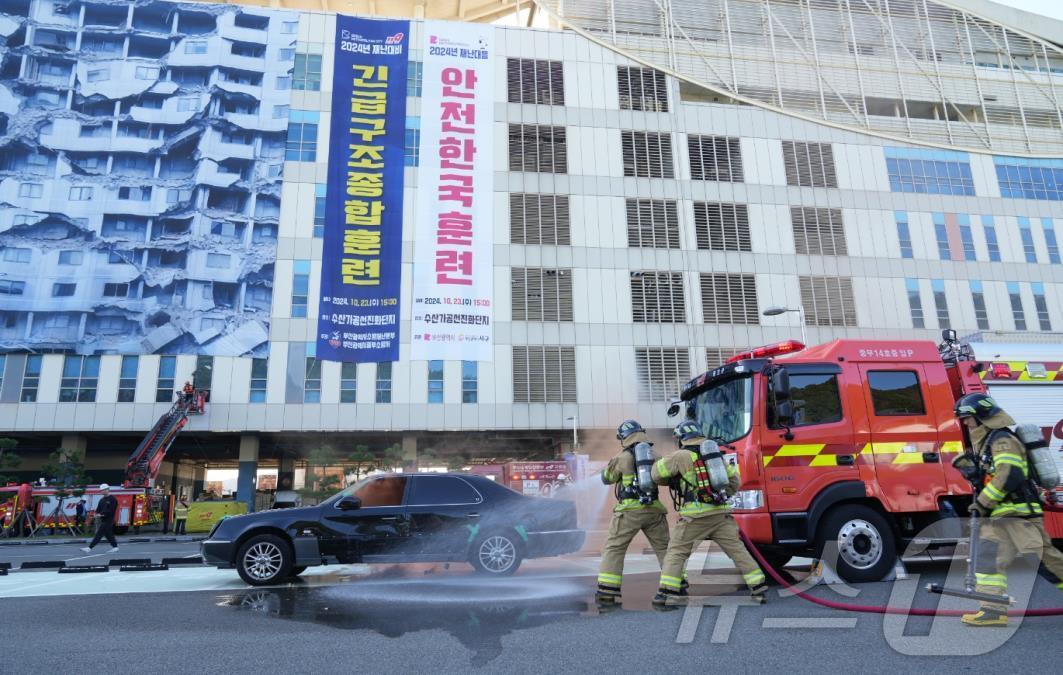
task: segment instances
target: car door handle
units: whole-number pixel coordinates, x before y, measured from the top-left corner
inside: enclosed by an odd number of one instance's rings
[[[837,465],[852,466],[854,463],[854,455],[838,455],[837,458]]]
[[[472,512],[467,514],[467,517],[472,518],[478,518],[480,517],[480,513]]]
[[[395,521],[399,519],[399,517],[397,516],[382,516],[379,520],[386,521]]]
[[[922,455],[923,461],[926,463],[940,463],[940,458],[938,452],[923,452]]]

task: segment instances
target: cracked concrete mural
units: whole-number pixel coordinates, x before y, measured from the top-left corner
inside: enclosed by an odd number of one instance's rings
[[[74,350],[80,353],[265,355],[269,326],[297,15],[289,12],[246,7],[137,0],[4,0],[0,5],[0,351]]]

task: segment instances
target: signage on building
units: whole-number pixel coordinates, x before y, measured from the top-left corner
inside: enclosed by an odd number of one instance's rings
[[[337,15],[337,21],[324,238],[316,356],[320,359],[349,362],[381,362],[398,360],[399,347],[406,87],[410,22],[369,20]]]
[[[494,28],[489,25],[427,21],[424,25],[423,83],[418,187],[414,254],[411,358],[493,361],[492,337],[493,259],[493,150]]]

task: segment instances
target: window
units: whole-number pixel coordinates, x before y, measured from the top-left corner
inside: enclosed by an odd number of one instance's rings
[[[157,79],[161,70],[158,67],[138,66],[135,71],[135,79],[148,80]]]
[[[665,248],[676,249],[680,248],[680,236],[676,200],[645,200],[627,199],[626,204],[628,245],[637,248]]]
[[[5,374],[6,366],[6,355],[0,354],[0,390],[2,390],[3,379]]]
[[[96,391],[99,374],[100,356],[81,356],[65,355],[59,399],[60,402],[94,402],[96,397]]]
[[[743,348],[706,347],[706,366],[709,371],[722,365],[734,356],[748,350]]]
[[[359,498],[362,507],[376,507],[401,506],[405,489],[407,477],[387,476],[386,477],[372,478],[362,482],[352,495]]]
[[[947,151],[936,151],[905,148],[885,148],[886,159],[891,191],[898,192],[975,196],[975,193],[970,165],[967,154]]]
[[[816,187],[838,187],[831,144],[784,141],[782,145],[787,184],[793,186]]]
[[[423,62],[413,60],[409,60],[407,66],[407,97],[422,97],[423,75]]]
[[[635,352],[639,389],[638,395],[640,401],[667,401],[678,395],[683,384],[690,379],[689,349],[684,348],[636,348]]]
[[[906,280],[906,289],[913,327],[919,329],[925,328],[925,321],[920,292],[919,280],[910,278]]]
[[[805,313],[806,325],[831,326],[857,326],[857,319],[851,278],[844,277],[812,276],[800,276],[799,281],[802,305]]]
[[[231,255],[227,254],[211,253],[207,253],[206,264],[207,268],[220,269],[227,269],[230,267]]]
[[[304,388],[304,403],[321,403],[321,362],[316,357],[308,355],[305,359]],[[306,343],[308,352],[312,351],[316,343]]]
[[[969,216],[965,214],[958,214],[956,217],[958,225],[960,237],[963,249],[964,260],[971,261],[977,260],[977,256]]]
[[[1063,201],[1063,164],[1056,160],[1038,160],[1034,159],[1024,160],[1008,157],[994,157],[995,166],[1002,197],[1046,200]]]
[[[180,97],[177,101],[177,112],[188,112],[198,110],[200,107],[200,99],[196,95],[191,97]]]
[[[19,197],[34,198],[40,198],[43,193],[43,185],[36,183],[21,183],[19,186]]]
[[[895,216],[900,252],[902,258],[910,259],[914,257],[913,252],[911,234],[906,212],[900,211],[896,211]]]
[[[1060,264],[1061,260],[1056,236],[1052,220],[1048,218],[1042,218],[1041,220],[1050,264]]]
[[[315,188],[313,227],[313,237],[318,238],[323,238],[326,218],[326,209],[327,203],[326,199],[327,191],[327,185],[318,183]]]
[[[1035,309],[1038,317],[1039,327],[1041,331],[1051,331],[1052,329],[1046,297],[1044,284],[1039,282],[1033,282],[1031,286],[1034,299]]]
[[[836,374],[804,374],[790,373],[789,377],[792,399],[794,403],[794,418],[791,427],[800,427],[837,422],[842,419],[842,408]],[[773,417],[773,408],[768,405],[768,427],[773,428],[781,428]]]
[[[912,371],[868,371],[867,376],[875,416],[893,416],[926,415],[926,410],[917,373]]]
[[[739,139],[717,136],[709,136],[689,135],[688,140],[688,148],[691,167],[691,179],[698,180],[724,182],[743,182],[743,167]]]
[[[987,245],[989,260],[995,262],[1001,261],[1001,255],[993,218],[992,216],[982,216],[983,229]]]
[[[117,398],[118,402],[134,402],[139,361],[139,356],[122,356],[121,364],[119,385]]]
[[[298,161],[311,162],[316,161],[316,155],[319,114],[313,111],[291,110],[290,114],[286,145],[285,159],[289,161]]]
[[[87,71],[86,76],[87,82],[97,82],[104,81],[109,79],[109,69],[105,68],[98,69],[91,69]]]
[[[207,41],[186,41],[184,50],[185,54],[190,54],[201,55],[207,53]]]
[[[290,117],[290,105],[274,105],[273,108],[272,119],[284,119]]]
[[[176,362],[176,356],[161,356],[160,358],[156,392],[156,402],[166,403],[174,401]]]
[[[310,271],[310,261],[306,260],[296,260],[293,265],[293,274],[292,301],[291,316],[294,318],[303,318],[307,317]]]
[[[566,133],[565,127],[524,124],[510,124],[508,133],[509,143],[509,169],[513,171],[563,173],[567,173],[567,156]]]
[[[981,330],[988,330],[990,329],[982,282],[978,280],[970,280],[970,288],[977,326]]]
[[[343,362],[341,366],[340,391],[340,403],[355,403],[357,400],[357,363]]]
[[[683,323],[685,319],[685,303],[682,272],[646,272],[638,271],[630,273],[630,283],[632,298],[633,321],[637,323]]]
[[[467,482],[461,478],[450,476],[419,475],[414,477],[408,502],[411,505],[450,505],[477,504],[483,501],[478,491]]]
[[[28,263],[31,261],[32,251],[30,248],[5,248],[3,258],[5,262],[22,263]]]
[[[105,283],[103,289],[103,297],[119,297],[123,298],[129,296],[129,291],[130,287],[128,283]]]
[[[1025,217],[1019,217],[1018,220],[1020,230],[1020,234],[1026,262],[1031,263],[1038,263],[1037,255],[1029,219]]]
[[[564,105],[563,64],[559,61],[552,61],[514,58],[507,58],[507,82],[508,102],[548,105]]]
[[[697,249],[704,251],[752,251],[753,247],[749,237],[749,208],[744,204],[724,204],[716,202],[694,202],[694,230],[697,237]]]
[[[118,199],[122,200],[143,201],[150,201],[152,193],[152,187],[120,187],[118,191]]]
[[[427,370],[428,384],[427,399],[428,403],[444,403],[444,365],[442,360],[431,360],[427,362]]]
[[[249,400],[250,403],[264,403],[266,399],[268,371],[268,359],[262,358],[256,358],[252,360],[250,383]]]
[[[1022,331],[1028,330],[1025,318],[1021,295],[1021,290],[1018,282],[1006,282],[1007,290],[1011,307],[1015,330]]]
[[[92,199],[93,191],[93,187],[78,186],[70,187],[69,194],[69,201],[87,201]]]
[[[512,320],[517,321],[573,321],[571,270],[563,269],[526,268],[514,267],[511,271],[511,286]]]
[[[80,266],[83,261],[83,255],[82,251],[66,250],[68,251],[60,251],[58,260],[60,265]]]
[[[195,368],[192,375],[192,383],[196,389],[205,390],[209,391],[212,387],[213,372],[214,360],[214,356],[198,355],[196,358]]]
[[[474,361],[462,361],[462,403],[477,403],[478,399],[478,364]]]
[[[674,178],[671,138],[670,134],[638,131],[621,131],[624,176],[634,177]]]
[[[291,77],[286,75],[276,76],[275,87],[278,91],[285,91],[291,89]]]
[[[393,364],[390,362],[377,363],[376,374],[376,388],[375,397],[376,403],[391,403],[392,393],[392,368]]]
[[[72,297],[76,291],[76,283],[53,283],[52,297]]]
[[[715,273],[700,275],[701,297],[705,323],[746,324],[759,324],[759,316],[755,277],[751,274],[737,274]]]
[[[619,66],[617,70],[618,82],[619,106],[621,110],[633,110],[655,112],[668,112],[669,108],[668,103],[667,81],[664,73],[652,68]]]
[[[298,32],[299,21],[286,21],[282,23],[282,28],[281,30],[282,34],[294,34]]]
[[[932,280],[931,283],[938,323],[940,328],[951,328],[946,294],[943,280]]]
[[[319,91],[321,87],[322,56],[318,54],[308,54],[296,53],[292,77],[292,89],[296,90]]]
[[[404,143],[404,166],[411,167],[417,167],[419,163],[420,128],[419,129],[420,119],[416,117],[409,117],[406,122],[412,126],[405,128]]]
[[[945,216],[943,213],[934,213],[933,218],[935,233],[940,260],[951,260],[952,258]]]
[[[833,255],[847,255],[847,248],[841,210],[836,208],[791,207],[791,220],[797,254]]]
[[[576,402],[576,373],[575,348],[567,346],[512,346],[513,364],[513,385],[514,403]]]
[[[20,402],[35,402],[37,399],[43,357],[40,355],[27,355],[22,384]]]
[[[25,291],[26,283],[22,281],[15,281],[0,279],[0,295],[19,296],[23,295]]]
[[[517,244],[548,245],[570,245],[570,215],[568,195],[513,193],[510,196],[510,220],[511,242]]]

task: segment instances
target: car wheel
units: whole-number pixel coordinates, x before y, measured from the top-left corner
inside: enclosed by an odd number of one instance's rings
[[[290,577],[296,577],[303,573],[307,568],[307,566],[293,566],[289,574]]]
[[[250,585],[266,585],[276,583],[289,577],[293,568],[293,556],[291,548],[286,541],[275,535],[259,535],[251,538],[240,548],[236,561],[236,568],[241,578]]]
[[[519,567],[523,559],[524,554],[521,540],[512,534],[504,532],[490,532],[476,538],[471,548],[469,561],[478,573],[494,576],[507,576],[513,574]]]
[[[862,505],[842,505],[831,510],[823,520],[817,538],[817,553],[821,559],[827,546],[832,544],[837,546],[837,559],[834,564],[835,570],[844,581],[856,583],[882,580],[894,565],[897,556],[894,532],[885,518],[872,508]]]

